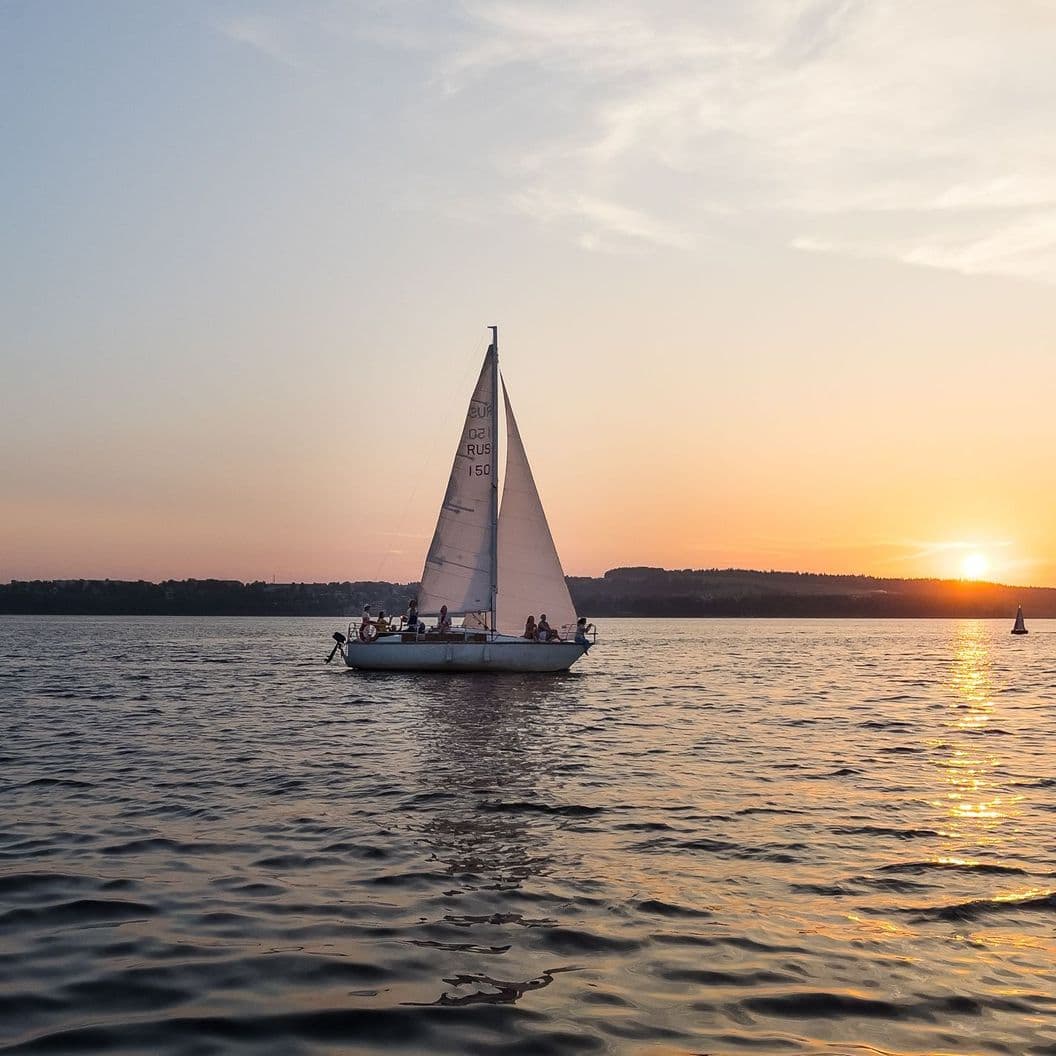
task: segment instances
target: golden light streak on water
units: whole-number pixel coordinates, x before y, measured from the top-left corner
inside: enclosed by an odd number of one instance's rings
[[[959,840],[970,834],[980,847],[992,848],[1001,845],[1000,823],[1013,815],[1021,797],[1010,795],[995,782],[993,775],[999,761],[996,751],[982,748],[978,737],[991,726],[997,716],[993,698],[992,660],[986,625],[981,621],[964,621],[958,627],[951,678],[947,725],[953,734],[943,766],[943,778],[948,788],[944,800],[934,801],[934,805],[945,810],[954,838]]]
[[[912,929],[904,925],[890,920],[868,919],[857,914],[850,913],[845,916],[861,930],[876,938],[887,939],[894,937],[904,937],[912,934]]]

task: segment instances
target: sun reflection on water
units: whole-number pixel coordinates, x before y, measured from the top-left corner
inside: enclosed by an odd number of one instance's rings
[[[1015,806],[1021,797],[1008,795],[994,779],[997,757],[983,739],[996,716],[993,698],[992,657],[985,624],[980,621],[966,621],[958,626],[954,668],[950,681],[949,712],[946,723],[952,734],[942,766],[947,791],[944,798],[932,804],[945,811],[950,837],[993,849],[1001,843],[1001,824],[1016,813]]]

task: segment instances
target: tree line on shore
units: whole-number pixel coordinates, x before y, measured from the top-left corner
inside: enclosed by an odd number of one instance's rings
[[[875,577],[729,569],[680,570],[640,567],[612,569],[600,577],[568,577],[568,583],[578,611],[593,618],[616,617],[937,617],[1010,618],[1021,603],[1029,618],[1056,618],[1056,588],[1020,587],[960,580],[916,579],[879,579]],[[189,579],[160,582],[103,580],[14,581],[0,585],[0,614],[49,615],[317,616],[344,617],[357,616],[364,604],[400,615],[419,584],[366,581],[319,583],[276,583]]]

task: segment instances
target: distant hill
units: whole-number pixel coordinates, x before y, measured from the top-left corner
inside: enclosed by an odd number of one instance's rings
[[[738,569],[679,570],[639,567],[612,569],[599,578],[569,578],[569,584],[579,612],[602,616],[877,617],[943,617],[1012,618],[1020,603],[1031,618],[1056,618],[1056,588],[1020,587],[961,580],[919,579],[884,579],[868,576],[744,570]]]
[[[1028,618],[1056,618],[1056,588],[1016,587],[970,581],[927,579],[880,579],[876,577],[730,569],[682,570],[635,567],[612,569],[599,578],[571,577],[567,580],[579,613],[594,617],[940,617],[1011,618],[1021,603]],[[161,582],[102,580],[14,581],[0,587],[0,614],[115,615],[355,616],[364,604],[400,614],[419,585],[364,581],[317,584],[276,584],[209,579]]]
[[[404,613],[408,599],[416,595],[418,585],[368,581],[315,584],[242,583],[236,580],[189,580],[160,582],[104,580],[15,581],[0,587],[0,614],[127,615],[334,616],[359,615],[364,604],[371,604],[374,612]]]

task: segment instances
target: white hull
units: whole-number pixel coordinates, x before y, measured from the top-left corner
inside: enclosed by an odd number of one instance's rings
[[[501,637],[482,642],[430,641],[425,636],[405,642],[398,634],[367,643],[351,640],[342,649],[346,665],[359,670],[392,671],[551,672],[566,671],[585,653],[585,647],[574,642],[540,643],[514,638]]]

